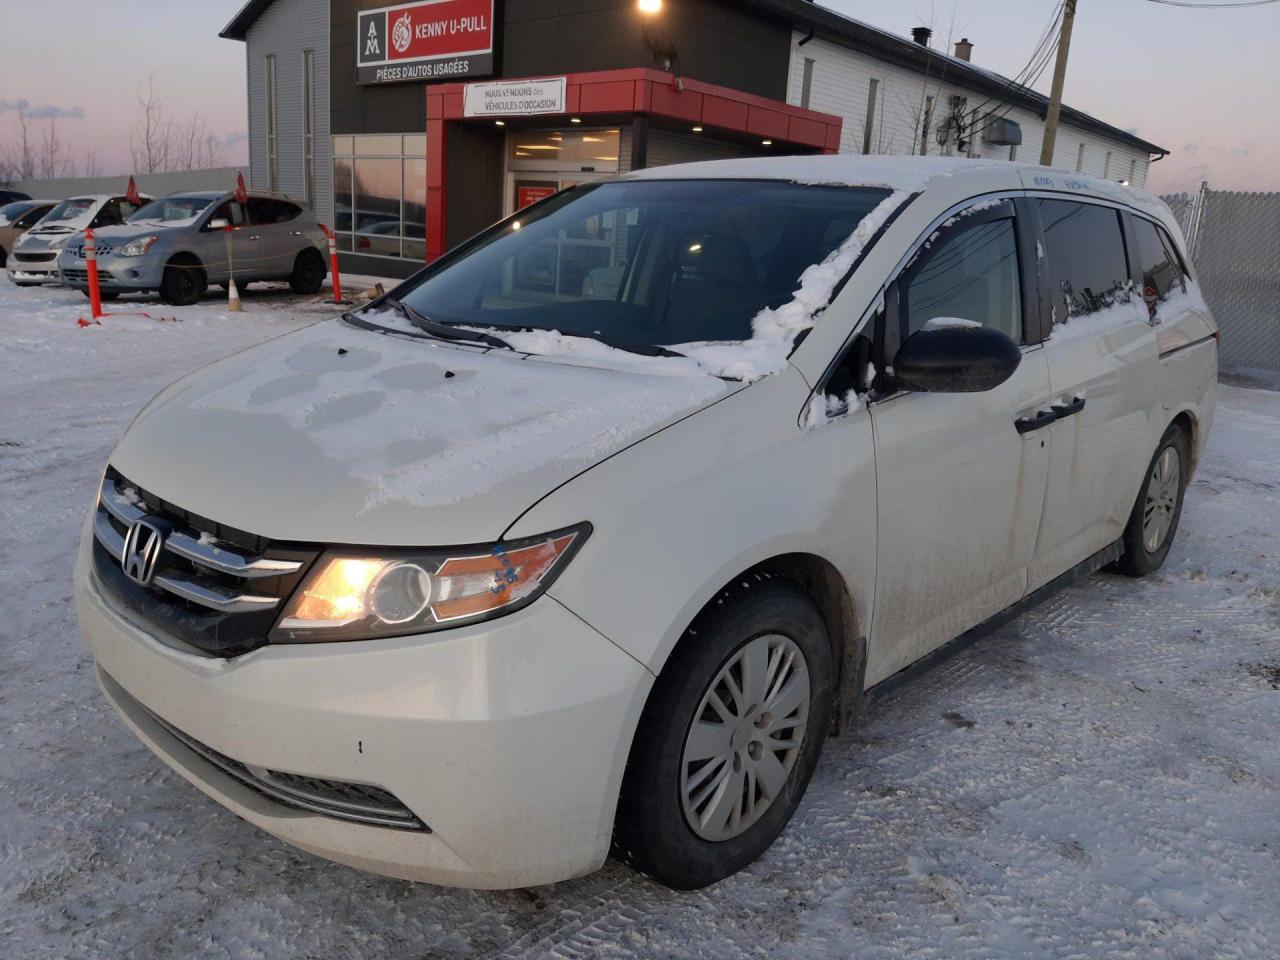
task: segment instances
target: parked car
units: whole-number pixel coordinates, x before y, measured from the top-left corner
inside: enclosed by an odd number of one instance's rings
[[[55,283],[59,280],[57,258],[64,244],[90,226],[97,229],[121,223],[139,208],[124,196],[104,194],[71,198],[58,203],[17,241],[7,264],[10,279],[19,286]],[[149,201],[150,197],[143,197],[143,203]]]
[[[8,252],[12,250],[19,237],[39,221],[58,202],[53,200],[32,200],[28,199],[9,202],[0,207],[0,268],[5,268],[7,261]]]
[[[196,303],[210,283],[227,283],[231,269],[241,286],[256,280],[286,280],[295,292],[313,294],[320,290],[327,272],[323,252],[327,247],[326,237],[312,214],[284,196],[253,192],[245,203],[236,202],[232,193],[202,192],[180,194],[157,200],[138,210],[125,224],[96,232],[96,258],[101,293],[109,299],[131,291],[158,291],[165,301],[176,306]],[[65,245],[58,264],[63,284],[88,292],[88,278],[83,239]]]
[[[6,205],[12,202],[32,199],[28,195],[22,192],[6,188],[0,188],[0,205]]]
[[[777,157],[654,168],[565,190],[482,232],[363,310],[265,343],[176,382],[140,412],[113,452],[84,533],[74,585],[79,622],[107,697],[144,743],[202,791],[271,834],[337,861],[397,877],[482,888],[543,884],[590,872],[610,853],[673,888],[697,888],[744,868],[768,848],[797,809],[829,729],[848,730],[865,698],[956,638],[970,639],[1073,577],[1108,564],[1133,577],[1159,569],[1175,537],[1187,482],[1203,454],[1214,411],[1218,339],[1170,211],[1154,197],[1104,180],[1032,166],[960,158]],[[581,283],[554,291],[523,264],[589,235],[623,271],[613,299],[586,299]]]

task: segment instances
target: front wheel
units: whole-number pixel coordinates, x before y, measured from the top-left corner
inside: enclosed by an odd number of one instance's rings
[[[719,598],[686,634],[658,678],[645,708],[628,763],[615,824],[614,855],[662,884],[678,889],[697,889],[743,869],[766,851],[790,820],[815,769],[832,713],[834,665],[825,621],[809,596],[793,582],[758,574]]]
[[[159,291],[163,300],[170,305],[179,306],[188,306],[197,303],[205,285],[203,271],[197,265],[182,263],[172,263],[165,267]]]
[[[1117,565],[1121,572],[1132,577],[1144,576],[1158,569],[1163,563],[1171,547],[1179,522],[1186,486],[1189,478],[1190,450],[1189,438],[1179,426],[1173,425],[1166,431],[1144,476],[1144,482],[1133,508],[1123,536],[1124,553]]]

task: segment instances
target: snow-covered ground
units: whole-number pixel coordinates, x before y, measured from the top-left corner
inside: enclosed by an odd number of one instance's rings
[[[186,310],[140,308],[182,318],[173,323],[121,316],[84,331],[74,326],[86,303],[75,291],[18,290],[0,279],[0,874],[0,956],[7,958],[174,958],[697,957],[1268,958],[1280,955],[1280,740],[1280,393],[1224,386],[1209,453],[1190,490],[1178,540],[1162,573],[1143,582],[1102,574],[1058,596],[874,707],[854,736],[830,744],[798,817],[772,851],[741,875],[694,895],[668,892],[615,865],[582,880],[520,892],[476,893],[387,881],[317,859],[274,840],[209,801],[146,751],[116,719],[98,693],[89,656],[77,637],[69,596],[73,547],[96,480],[115,437],[149,396],[188,369],[334,312],[280,292],[250,292],[242,315],[226,315],[216,299]]]

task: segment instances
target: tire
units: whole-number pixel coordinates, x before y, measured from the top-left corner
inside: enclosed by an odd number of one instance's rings
[[[323,260],[316,251],[308,249],[301,252],[297,255],[293,269],[288,279],[288,283],[294,293],[312,295],[319,293],[322,288],[326,272]]]
[[[206,285],[203,269],[196,264],[184,263],[171,263],[165,268],[159,290],[161,297],[166,303],[176,306],[188,306],[197,303]]]
[[[757,573],[720,596],[686,633],[655,683],[642,716],[627,765],[615,823],[613,856],[662,884],[675,889],[698,889],[741,870],[765,852],[790,820],[815,769],[832,713],[835,670],[830,640],[822,614],[801,587],[782,579]],[[786,664],[793,657],[783,683],[769,682],[763,665]],[[807,703],[790,708],[805,680],[808,688]],[[774,733],[773,743],[790,742],[790,748],[767,747],[769,731]],[[723,679],[726,668],[740,691]],[[729,709],[716,711],[713,696]],[[781,702],[776,717],[766,707]],[[709,751],[710,759],[688,758]],[[695,720],[704,732],[694,733]]]
[[[1148,467],[1122,538],[1124,553],[1116,565],[1120,572],[1131,577],[1146,576],[1161,567],[1170,549],[1178,528],[1190,466],[1190,443],[1185,431],[1179,425],[1171,425],[1165,433]]]

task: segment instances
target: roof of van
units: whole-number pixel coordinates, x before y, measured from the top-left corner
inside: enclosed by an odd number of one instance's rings
[[[1010,189],[1041,187],[1090,194],[1148,209],[1167,211],[1166,205],[1156,197],[1143,190],[1086,174],[1044,167],[1036,164],[954,157],[914,157],[879,155],[808,155],[731,159],[652,167],[621,175],[622,180],[712,179],[768,179],[815,185],[871,186],[914,192],[925,190],[935,180],[981,173],[987,180],[992,172],[1006,172]]]

